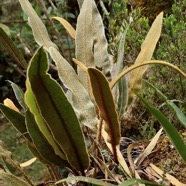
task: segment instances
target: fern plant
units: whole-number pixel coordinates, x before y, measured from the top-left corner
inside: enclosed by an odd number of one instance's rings
[[[186,75],[178,68],[164,61],[150,61],[160,36],[163,17],[163,12],[158,15],[147,35],[141,47],[141,51],[136,60],[134,65],[125,70],[122,63],[124,54],[124,44],[127,30],[123,33],[118,51],[116,69],[114,75],[111,75],[112,62],[107,50],[108,44],[104,32],[104,28],[101,17],[93,0],[79,1],[80,13],[78,17],[76,30],[64,19],[57,17],[54,18],[62,23],[69,33],[75,40],[75,47],[76,59],[73,59],[77,66],[77,73],[60,53],[56,44],[51,41],[46,28],[39,17],[34,10],[28,0],[19,0],[23,10],[28,15],[28,22],[32,29],[35,40],[39,47],[28,64],[24,59],[19,51],[1,28],[0,31],[0,37],[3,44],[8,49],[10,53],[27,72],[26,79],[26,89],[25,93],[16,85],[12,83],[13,88],[17,99],[22,107],[22,112],[16,109],[11,102],[0,104],[0,109],[15,127],[21,132],[34,156],[53,170],[55,184],[61,184],[62,182],[72,180],[72,177],[59,181],[60,177],[56,176],[56,167],[61,169],[68,168],[75,176],[75,180],[87,182],[99,185],[105,185],[106,183],[96,179],[85,177],[90,173],[91,163],[95,162],[102,167],[113,180],[118,184],[123,181],[115,178],[104,162],[98,156],[101,135],[112,153],[115,164],[120,164],[127,178],[140,178],[136,170],[132,168],[132,163],[130,170],[119,149],[121,136],[120,131],[120,122],[123,116],[136,99],[135,92],[139,93],[142,85],[141,79],[149,64],[161,64],[166,65],[176,70],[186,78]],[[186,149],[185,145],[174,127],[169,131],[167,121],[162,114],[159,120],[163,127],[174,143],[183,159],[186,160],[186,156],[183,149]],[[5,182],[12,183],[16,181],[19,185],[33,185],[32,182],[26,182],[8,173],[0,173],[0,178]],[[49,67],[49,56],[55,62],[60,80],[66,89],[64,90],[58,82],[52,78],[48,71]],[[120,185],[131,185],[135,183],[142,183],[152,185],[158,185],[138,179],[132,179],[127,181]],[[155,116],[159,118],[159,113],[142,98],[141,99]],[[86,141],[92,142],[89,148]],[[129,77],[124,76],[129,72],[131,72]]]

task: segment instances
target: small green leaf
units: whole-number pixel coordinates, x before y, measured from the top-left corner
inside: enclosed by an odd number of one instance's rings
[[[156,117],[164,129],[166,133],[169,137],[173,144],[176,149],[185,162],[186,162],[186,146],[183,140],[179,134],[176,129],[169,121],[159,110],[155,108],[146,101],[146,99],[141,96],[137,95],[151,113]]]
[[[69,166],[68,162],[62,159],[58,156],[55,154],[54,150],[50,144],[49,144],[47,140],[39,129],[36,122],[35,121],[33,114],[29,111],[27,111],[26,114],[26,123],[28,131],[37,150],[43,158],[44,159],[45,159],[51,163],[55,164],[56,165],[66,167],[66,166],[70,167]]]
[[[13,42],[1,27],[0,28],[0,40],[3,45],[7,50],[14,60],[25,69],[27,68],[27,63],[24,58],[20,51],[19,50],[15,45]]]
[[[3,113],[6,117],[18,131],[22,133],[22,135],[30,141],[32,141],[28,133],[26,127],[24,114],[23,116],[21,113],[17,112],[2,104],[0,104],[0,108]]]
[[[27,107],[24,101],[24,93],[22,89],[17,85],[14,83],[10,81],[7,82],[10,82],[12,87],[17,100],[24,110],[25,112],[27,108]]]
[[[65,154],[67,159],[71,165],[75,169],[83,172],[87,168],[89,164],[89,160],[82,131],[79,122],[71,105],[68,101],[62,89],[58,83],[53,79],[51,77],[47,72],[48,66],[47,56],[43,48],[40,48],[35,55],[32,60],[29,66],[27,76],[27,80],[30,84],[30,87],[33,92],[38,109],[39,112],[49,128],[51,133],[55,140],[59,145]],[[32,102],[29,106],[32,107]],[[37,113],[33,113],[35,115],[39,113]]]
[[[0,175],[0,180],[2,180],[3,185],[6,186],[30,186],[30,184],[29,184],[18,177],[17,177],[12,174],[7,173],[3,172],[1,172]]]
[[[100,117],[105,121],[104,128],[108,135],[107,141],[112,144],[113,150],[113,152],[117,152],[114,149],[120,142],[120,135],[121,137],[120,130],[120,125],[113,98],[111,90],[109,86],[109,83],[105,77],[99,70],[92,68],[88,68],[88,72],[90,79],[92,90],[94,97],[100,112]],[[115,157],[116,159],[118,158],[116,157]]]

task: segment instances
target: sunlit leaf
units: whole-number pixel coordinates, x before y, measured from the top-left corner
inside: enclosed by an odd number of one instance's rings
[[[39,129],[45,137],[49,143],[53,148],[55,152],[55,154],[59,156],[63,159],[66,159],[66,157],[62,150],[60,148],[56,141],[54,139],[50,131],[50,129],[46,122],[43,118],[41,114],[38,106],[36,100],[35,96],[31,88],[31,86],[29,81],[27,78],[26,84],[25,101],[32,114],[34,115],[34,118]],[[34,59],[35,58],[31,59],[34,60]]]
[[[135,64],[140,64],[146,61],[151,59],[157,43],[159,39],[161,33],[163,17],[163,13],[160,13],[154,21],[143,43],[141,46],[141,50],[135,62]],[[142,67],[132,71],[130,75],[129,82],[129,102],[131,103],[135,97],[135,94],[131,91],[134,90],[138,93],[141,89],[142,84],[141,83],[141,79],[143,75],[146,71],[148,67],[149,66],[145,66],[143,67]]]
[[[8,26],[4,24],[0,23],[0,28],[2,28],[9,37],[10,35],[10,30]]]
[[[35,158],[32,158],[29,160],[25,162],[20,164],[21,167],[27,167],[33,164],[37,159],[38,158],[33,157]]]
[[[153,64],[160,65],[158,64],[164,65],[173,69],[177,72],[182,76],[185,78],[186,78],[186,73],[185,73],[180,69],[176,66],[168,62],[160,60],[148,60],[150,61],[146,61],[140,64],[135,64],[125,69],[117,76],[110,82],[110,85],[111,89],[115,86],[118,81],[124,76],[135,69],[137,69],[143,66],[151,65]]]
[[[111,63],[108,52],[108,43],[105,34],[105,28],[103,22],[103,20],[96,5],[95,1],[92,1],[92,18],[93,40],[94,43],[93,48],[94,59],[96,67],[97,67],[100,69],[102,69],[103,74],[106,76],[108,81],[112,80],[111,79],[111,72],[110,74],[111,68]],[[89,10],[87,11],[90,11],[90,7]],[[88,37],[87,39],[89,39]]]
[[[101,16],[98,10],[94,1],[90,0],[89,0],[78,2],[81,7],[79,16],[78,16],[76,32],[76,59],[80,61],[87,67],[97,67],[102,70],[102,71],[109,81],[110,79],[111,81],[111,76],[110,72],[111,68],[111,63],[109,57],[108,50],[107,52],[108,44],[105,35],[105,31]],[[78,68],[78,73],[80,80],[84,86],[87,90],[90,90],[90,87],[87,75],[81,68]],[[89,92],[90,97],[91,96],[91,92]]]
[[[87,67],[95,67],[95,65],[93,53],[92,51],[93,47],[93,31],[92,22],[93,16],[92,18],[93,1],[91,0],[85,0],[80,10],[80,13],[77,20],[76,32],[75,47],[76,55],[76,59],[80,61]],[[78,67],[78,75],[81,82],[85,88],[88,92],[90,96],[92,96],[91,91],[90,85],[87,73],[82,70],[82,69]]]
[[[28,15],[31,28],[32,28],[34,36],[36,41],[40,46],[44,46],[45,49],[49,52],[57,67],[58,67],[60,80],[61,80],[66,87],[72,92],[72,96],[73,106],[75,110],[79,120],[80,120],[81,124],[87,126],[92,129],[95,128],[96,124],[97,124],[96,113],[93,103],[92,104],[88,95],[87,96],[87,91],[79,81],[78,77],[74,70],[70,65],[63,57],[59,52],[57,49],[57,47],[50,39],[46,28],[39,17],[35,12],[28,0],[20,0],[21,5],[25,13]]]
[[[19,110],[15,105],[12,100],[11,100],[8,98],[6,98],[3,102],[5,106],[9,107],[11,109],[17,111],[15,112],[19,112]]]
[[[76,32],[74,28],[73,28],[69,22],[64,19],[60,17],[52,17],[52,19],[54,19],[60,22],[64,27],[70,35],[71,37],[75,39]]]

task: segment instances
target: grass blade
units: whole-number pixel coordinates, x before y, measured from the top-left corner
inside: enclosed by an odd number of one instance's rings
[[[166,102],[169,106],[169,107],[175,111],[176,113],[177,118],[178,118],[182,125],[186,128],[186,117],[183,113],[176,105],[177,104],[175,104],[169,100],[166,101]]]
[[[179,134],[176,129],[169,121],[159,110],[155,108],[146,101],[146,99],[141,96],[138,95],[139,98],[144,104],[154,117],[159,121],[166,133],[169,137],[174,146],[184,161],[186,162],[186,146],[183,140]]]
[[[162,100],[166,102],[166,103],[172,110],[176,112],[176,115],[177,117],[184,127],[186,127],[186,117],[183,113],[177,106],[177,105],[172,102],[171,100],[167,100],[169,99],[158,89],[150,83],[148,81],[144,80],[143,80],[145,83],[154,89],[155,89],[155,90]]]

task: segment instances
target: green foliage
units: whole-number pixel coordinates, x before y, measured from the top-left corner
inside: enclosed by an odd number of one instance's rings
[[[161,39],[158,45],[157,49],[154,54],[154,58],[157,59],[165,60],[169,61],[173,64],[183,69],[185,68],[185,59],[186,55],[185,44],[186,46],[185,35],[186,24],[185,21],[185,12],[186,0],[182,1],[175,1],[172,7],[172,12],[170,15],[166,15],[164,19],[163,29],[162,30]],[[159,89],[163,93],[167,96],[169,100],[178,100],[178,108],[179,106],[184,113],[186,108],[185,105],[185,98],[186,82],[185,78],[181,77],[180,75],[176,75],[173,71],[166,67],[158,66],[153,66],[150,71],[149,82]],[[148,90],[144,88],[144,95],[148,97],[153,100],[156,105],[160,105],[161,103],[157,98],[156,94],[148,94]],[[182,128],[178,120],[174,117],[172,117],[172,122],[181,129]],[[168,115],[174,115],[170,110],[164,112]],[[157,80],[158,77],[158,82]]]
[[[39,45],[39,49],[35,53],[29,63],[28,68],[24,63],[19,52],[10,39],[2,32],[1,37],[4,45],[8,45],[11,50],[9,52],[18,58],[17,62],[26,68],[26,89],[25,93],[15,84],[11,83],[15,94],[23,109],[21,114],[2,104],[0,106],[1,110],[10,121],[23,135],[31,152],[43,163],[50,167],[55,178],[54,181],[59,181],[61,175],[55,170],[63,170],[67,168],[76,176],[85,176],[92,173],[86,172],[93,163],[95,171],[91,176],[96,176],[97,164],[103,173],[108,172],[116,183],[120,183],[115,177],[104,162],[99,158],[99,148],[102,148],[101,143],[101,135],[104,139],[106,144],[114,156],[115,163],[120,163],[123,169],[127,172],[128,176],[135,175],[135,178],[139,178],[137,171],[130,171],[118,147],[121,138],[121,120],[126,108],[132,105],[127,105],[129,96],[131,104],[135,102],[135,97],[133,91],[138,93],[142,90],[141,85],[141,79],[143,75],[147,70],[147,65],[152,64],[162,64],[174,69],[186,78],[186,75],[178,68],[173,65],[163,61],[150,61],[160,36],[162,25],[163,13],[159,14],[152,25],[141,47],[141,51],[138,56],[134,65],[128,68],[123,70],[124,66],[122,63],[124,58],[124,45],[129,46],[126,50],[130,56],[130,44],[128,40],[125,40],[126,35],[134,35],[138,40],[136,46],[142,42],[144,33],[136,34],[142,30],[140,26],[147,26],[145,19],[139,19],[138,25],[133,31],[129,26],[135,27],[130,20],[126,30],[122,32],[117,54],[116,72],[113,79],[111,78],[112,65],[108,51],[108,46],[101,17],[94,1],[90,0],[77,0],[80,7],[80,13],[77,22],[75,38],[75,54],[77,59],[73,60],[78,64],[77,73],[63,56],[61,49],[59,44],[54,42],[49,35],[47,28],[41,19],[37,8],[34,10],[28,0],[19,0],[33,33],[35,42]],[[139,96],[142,101],[150,111],[159,121],[182,157],[186,162],[185,148],[185,144],[175,128],[161,112],[150,105],[146,100]],[[49,72],[49,55],[56,65],[58,75],[61,82],[62,86],[53,78]],[[6,173],[1,174],[3,181],[11,183],[17,179],[21,186],[24,183],[20,179]],[[75,180],[83,181],[95,184],[105,185],[105,182],[91,178],[79,177],[74,177]],[[158,185],[143,180],[133,179],[120,184],[123,185],[131,185],[137,183],[152,185]],[[113,92],[111,90],[118,81],[120,83]],[[114,5],[116,11],[121,8],[118,3]],[[85,139],[88,136],[91,147],[87,145]],[[116,36],[123,29],[122,27],[116,31]],[[31,185],[33,185],[27,177],[25,177],[26,181]],[[44,8],[45,16],[48,17],[45,7]],[[130,71],[129,77],[123,77]],[[68,178],[59,182],[66,181],[73,178]],[[122,105],[117,101],[123,100]],[[136,52],[132,51],[132,55]]]
[[[139,96],[138,96],[140,99],[145,105],[148,109],[158,120],[163,127],[165,131],[170,138],[175,147],[183,159],[185,162],[186,160],[186,146],[183,140],[179,134],[176,129],[169,121],[159,110],[155,108],[146,101],[143,97]]]

